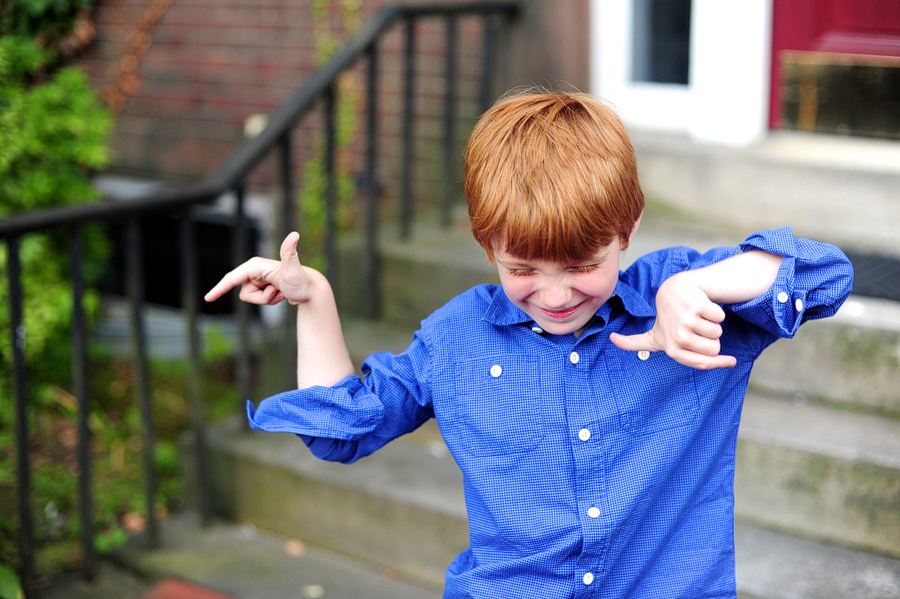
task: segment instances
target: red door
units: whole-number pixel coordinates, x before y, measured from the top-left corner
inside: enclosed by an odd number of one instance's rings
[[[781,115],[781,56],[784,51],[795,51],[890,57],[900,57],[900,0],[774,0],[773,13],[773,42],[771,82],[770,127],[778,127]]]

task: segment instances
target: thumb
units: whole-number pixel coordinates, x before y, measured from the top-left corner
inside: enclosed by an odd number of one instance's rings
[[[663,348],[654,340],[652,330],[641,334],[633,335],[622,335],[618,333],[610,333],[610,341],[619,348],[626,351],[640,351],[645,350],[653,352],[663,351]]]
[[[287,235],[280,247],[280,256],[282,264],[282,269],[287,268],[289,271],[300,268],[300,264],[297,249],[297,245],[300,239],[300,234],[295,231]]]

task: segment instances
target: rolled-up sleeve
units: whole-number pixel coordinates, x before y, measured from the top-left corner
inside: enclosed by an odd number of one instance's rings
[[[743,319],[762,328],[776,337],[793,338],[802,322],[834,315],[850,293],[853,282],[853,269],[851,263],[840,249],[833,245],[795,237],[789,227],[779,229],[759,232],[747,238],[739,247],[742,252],[761,250],[783,257],[776,279],[766,293],[751,301],[729,306],[730,310]]]
[[[433,415],[427,379],[430,368],[430,351],[418,332],[406,352],[396,355],[386,352],[373,354],[362,365],[363,376],[349,375],[332,387],[318,386],[284,392],[264,399],[256,410],[249,401],[246,408],[251,429],[271,432],[286,432],[299,435],[317,457],[331,461],[352,462],[375,451],[392,439],[415,429]]]

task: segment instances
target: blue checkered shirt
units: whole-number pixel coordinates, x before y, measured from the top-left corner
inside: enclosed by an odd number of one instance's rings
[[[682,246],[651,253],[620,274],[616,290],[580,337],[547,335],[496,286],[482,285],[462,294],[427,318],[403,354],[375,353],[363,365],[363,377],[350,376],[333,387],[289,391],[267,399],[249,414],[252,428],[300,434],[315,455],[324,459],[351,463],[434,417],[463,475],[470,528],[470,546],[447,569],[444,598],[734,598],[733,485],[736,439],[743,399],[753,361],[776,338],[793,336],[801,322],[833,315],[852,288],[852,267],[836,247],[797,238],[787,228],[753,234],[738,248],[719,248],[703,254]],[[655,292],[666,278],[680,271],[702,267],[743,251],[764,250],[784,256],[776,281],[765,295],[747,303],[726,306],[722,353],[737,357],[737,367],[702,372],[678,364],[663,353],[626,352],[610,344],[609,333],[635,334],[649,331],[655,320]]]

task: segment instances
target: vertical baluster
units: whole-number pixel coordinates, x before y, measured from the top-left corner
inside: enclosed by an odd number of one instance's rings
[[[488,14],[482,19],[483,28],[482,67],[481,71],[480,94],[480,105],[482,111],[486,111],[492,104],[493,57],[494,51],[494,33],[497,26],[498,17],[493,14]]]
[[[159,544],[159,529],[155,511],[155,503],[157,488],[155,461],[155,445],[153,433],[153,421],[150,392],[150,384],[144,311],[145,303],[141,225],[139,219],[132,219],[127,226],[126,253],[127,291],[131,301],[131,337],[133,360],[136,372],[136,397],[141,417],[141,439],[145,497],[145,507],[147,514],[147,543],[150,548],[157,548]]]
[[[9,310],[12,357],[12,389],[15,400],[15,414],[16,418],[15,433],[17,454],[19,519],[18,541],[20,554],[22,579],[26,597],[34,597],[35,570],[34,555],[34,522],[32,508],[32,490],[29,439],[27,413],[27,393],[25,377],[25,328],[23,324],[23,292],[21,282],[21,268],[18,238],[10,238],[7,243],[8,250]]]
[[[280,164],[282,192],[282,212],[281,235],[278,241],[279,247],[284,238],[297,227],[294,194],[292,145],[292,137],[289,130],[280,141]],[[284,325],[282,333],[282,389],[296,388],[297,382],[296,376],[297,366],[296,333],[296,308],[287,302],[283,302]]]
[[[250,312],[250,305],[238,299],[239,289],[233,293],[237,318],[238,337],[237,358],[237,371],[240,394],[238,401],[238,408],[239,414],[244,412],[244,402],[250,398],[252,393],[252,377],[249,328]],[[249,237],[247,219],[245,209],[245,184],[242,180],[235,189],[236,201],[236,218],[234,252],[234,264],[241,264],[249,258],[248,241]],[[244,417],[238,418],[242,425],[242,430],[249,430],[248,420]]]
[[[456,178],[455,128],[456,66],[457,28],[457,21],[455,15],[449,15],[446,20],[446,47],[445,80],[443,138],[443,200],[441,214],[441,225],[448,228],[452,222],[452,214],[455,191],[454,182]]]
[[[377,125],[378,53],[377,44],[373,42],[367,49],[367,128],[366,151],[367,188],[365,216],[365,256],[363,270],[364,293],[368,303],[364,308],[368,318],[376,318],[380,312],[379,259],[377,232],[378,224],[377,141]]]
[[[180,218],[180,236],[182,264],[183,307],[185,311],[190,368],[190,407],[196,457],[198,496],[201,521],[205,527],[211,520],[211,513],[209,497],[209,477],[206,441],[205,420],[205,409],[202,392],[200,345],[198,322],[198,277],[195,234],[191,208]]]
[[[402,160],[400,222],[400,238],[407,241],[410,237],[414,213],[412,180],[413,176],[414,113],[415,71],[415,29],[416,21],[414,17],[409,16],[406,21],[405,73],[404,80],[404,97],[402,127]]]
[[[338,284],[338,258],[336,250],[336,214],[337,210],[336,161],[336,121],[337,83],[329,86],[324,95],[325,104],[324,111],[326,147],[324,168],[326,184],[325,195],[326,219],[324,241],[324,251],[327,263],[327,278],[331,281],[337,295],[339,291]]]
[[[96,573],[96,560],[93,543],[94,539],[91,473],[92,468],[90,451],[91,433],[88,425],[90,408],[86,321],[84,311],[83,241],[82,228],[76,225],[71,232],[70,241],[70,275],[72,290],[72,338],[73,360],[73,389],[78,401],[77,416],[77,428],[78,432],[77,451],[79,467],[79,513],[81,521],[81,545],[83,564],[83,575],[88,580],[92,580]]]

